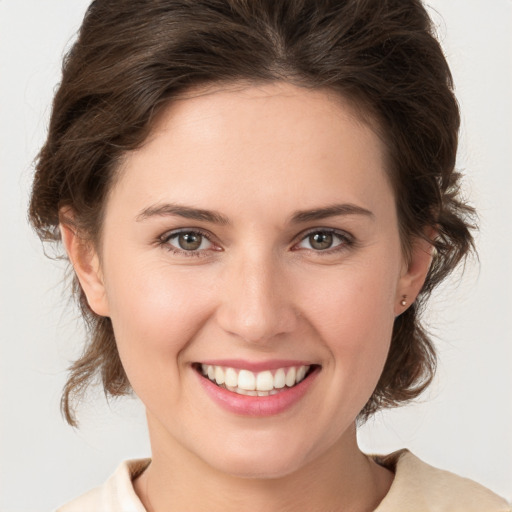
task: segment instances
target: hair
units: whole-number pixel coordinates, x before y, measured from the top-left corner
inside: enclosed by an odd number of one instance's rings
[[[415,237],[426,238],[426,228],[435,228],[433,261],[417,301],[395,320],[388,358],[375,391],[358,417],[364,421],[379,409],[400,405],[417,397],[433,379],[436,363],[435,347],[420,322],[420,313],[430,293],[457,265],[473,247],[474,210],[459,197],[460,174],[454,169],[460,120],[451,74],[429,17],[420,0],[95,0],[88,8],[77,39],[64,59],[62,78],[54,99],[47,140],[38,155],[29,212],[31,223],[43,241],[60,242],[59,222],[71,222],[85,240],[98,243],[105,203],[123,155],[143,145],[157,117],[168,104],[191,89],[212,84],[241,82],[258,83],[285,81],[302,87],[328,89],[347,99],[374,121],[388,151],[388,171],[395,195],[402,244],[406,253]],[[96,315],[90,308],[75,275],[73,288],[89,331],[82,355],[71,365],[60,405],[67,421],[76,427],[75,408],[90,383],[100,377],[107,397],[130,393],[131,387],[120,360],[110,319]],[[73,222],[61,214],[66,207],[73,211]]]

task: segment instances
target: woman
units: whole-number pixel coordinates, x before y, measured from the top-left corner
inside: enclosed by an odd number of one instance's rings
[[[62,401],[69,424],[77,424],[73,404],[97,373],[107,393],[116,396],[134,390],[146,407],[152,450],[152,460],[126,462],[105,485],[61,510],[291,510],[509,510],[505,502],[479,485],[429,467],[406,451],[379,458],[366,456],[357,447],[356,426],[381,409],[409,401],[429,386],[435,367],[435,350],[419,322],[419,311],[433,288],[447,276],[471,249],[471,209],[458,198],[459,175],[454,171],[459,117],[448,68],[421,2],[333,1],[201,1],[187,2],[102,0],[91,4],[77,41],[66,60],[62,82],[56,95],[48,139],[39,156],[30,210],[31,220],[43,239],[62,241],[76,274],[75,288],[92,334],[83,356],[73,365]]]

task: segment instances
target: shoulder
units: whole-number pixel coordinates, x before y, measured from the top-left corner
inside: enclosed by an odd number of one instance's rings
[[[511,512],[512,508],[502,498],[483,486],[469,479],[461,477],[450,472],[435,468],[422,461],[407,450],[402,450],[384,457],[375,457],[377,462],[387,467],[394,468],[395,479],[388,493],[375,512],[398,512],[402,511],[443,512]]]
[[[146,512],[142,504],[136,494],[133,487],[132,480],[146,469],[150,462],[150,459],[126,460],[120,465],[112,476],[102,485],[93,489],[63,506],[58,508],[55,512]]]

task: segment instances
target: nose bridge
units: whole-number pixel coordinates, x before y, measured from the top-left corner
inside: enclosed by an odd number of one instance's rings
[[[260,250],[249,255],[244,254],[234,258],[227,272],[228,276],[226,281],[222,304],[218,313],[219,323],[224,330],[251,342],[265,342],[276,336],[293,330],[296,323],[296,316],[292,299],[286,286],[284,272],[278,260],[271,254],[265,254]]]

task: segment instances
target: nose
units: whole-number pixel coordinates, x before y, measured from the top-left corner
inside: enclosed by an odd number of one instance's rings
[[[296,327],[299,315],[293,303],[293,293],[286,281],[282,267],[270,257],[239,257],[226,270],[226,278],[222,284],[221,303],[217,311],[217,321],[223,330],[248,342],[255,343],[266,343],[280,335],[292,332]]]

